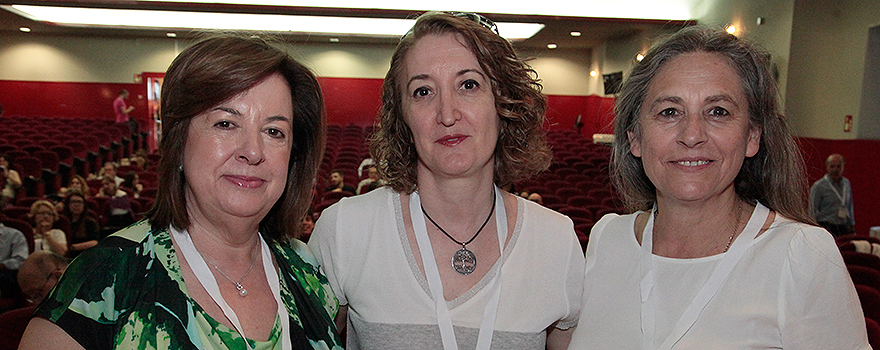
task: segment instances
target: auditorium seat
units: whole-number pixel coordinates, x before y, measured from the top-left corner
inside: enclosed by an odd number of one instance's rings
[[[873,269],[873,268],[855,265],[848,265],[847,268],[854,284],[859,284],[867,286],[879,291],[880,291],[880,271]]]
[[[849,266],[853,265],[857,266],[861,266],[868,267],[880,271],[880,257],[872,254],[853,251],[841,251],[841,254],[846,265]]]
[[[855,286],[865,317],[875,320],[880,319],[880,291],[869,286],[857,283]]]

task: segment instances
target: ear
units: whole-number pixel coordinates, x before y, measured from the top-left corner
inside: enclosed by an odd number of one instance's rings
[[[641,157],[641,148],[640,139],[636,137],[635,133],[632,131],[627,131],[627,137],[629,142],[630,148],[630,153],[637,158]]]
[[[746,157],[751,157],[755,155],[759,151],[762,132],[761,128],[754,127],[756,128],[750,128],[747,146],[746,153]]]

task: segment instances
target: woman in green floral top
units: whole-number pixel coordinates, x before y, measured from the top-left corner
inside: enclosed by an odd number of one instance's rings
[[[51,295],[39,307],[22,340],[22,348],[160,349],[341,349],[333,321],[338,304],[308,247],[294,238],[301,218],[310,202],[311,186],[323,151],[324,129],[323,100],[314,74],[281,50],[259,38],[225,35],[207,38],[180,53],[167,71],[162,91],[162,157],[159,167],[160,190],[154,207],[146,214],[148,218],[111,236],[84,253],[71,264]]]

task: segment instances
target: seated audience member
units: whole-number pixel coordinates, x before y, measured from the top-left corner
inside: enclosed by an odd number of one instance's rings
[[[360,164],[358,168],[358,177],[363,176],[363,170],[371,166],[375,166],[375,161],[371,158],[365,158]]]
[[[86,179],[79,175],[72,175],[69,181],[67,187],[62,188],[58,191],[62,197],[66,197],[69,191],[74,190],[79,191],[85,198],[89,198],[91,196],[91,192]]]
[[[33,221],[34,247],[34,251],[51,251],[63,256],[67,255],[68,245],[66,234],[61,230],[57,229],[53,229],[53,224],[58,220],[59,215],[54,204],[47,200],[37,200],[31,206],[29,216]]]
[[[15,200],[17,191],[22,187],[22,181],[18,172],[14,170],[6,155],[0,155],[0,176],[2,176],[2,180],[5,185],[0,192],[0,207],[3,207]]]
[[[357,191],[350,186],[346,185],[344,182],[344,176],[340,170],[333,170],[330,174],[328,182],[330,184],[325,190],[325,192],[337,192],[342,191],[349,192],[353,194]]]
[[[139,167],[143,170],[145,170],[148,164],[147,153],[144,149],[138,149],[130,159],[130,163]]]
[[[368,178],[361,181],[358,185],[356,192],[356,194],[361,194],[369,192],[375,189],[385,185],[385,180],[381,179],[378,170],[375,165],[371,165],[368,169]]]
[[[64,205],[63,214],[69,218],[70,222],[70,242],[69,257],[74,258],[81,252],[96,245],[100,237],[100,226],[97,219],[95,218],[86,211],[86,199],[82,193],[74,189],[70,191],[63,201]]]
[[[120,186],[131,190],[130,194],[132,198],[140,198],[140,193],[143,189],[143,185],[140,182],[139,177],[137,173],[132,171],[123,176],[124,180]]]
[[[302,218],[301,225],[301,234],[300,239],[304,242],[308,242],[309,239],[315,226],[313,212],[310,208]]]
[[[539,204],[543,204],[542,196],[539,193],[535,192],[530,194],[529,195],[527,198],[529,200],[535,202]]]
[[[0,222],[0,295],[5,297],[15,295],[19,292],[16,287],[16,274],[22,264],[28,256],[29,248],[25,237],[22,232],[14,228],[5,226]]]
[[[118,186],[125,180],[117,175],[117,164],[113,162],[105,162],[105,163],[99,174],[97,178],[102,180],[106,178],[114,179],[117,186]]]
[[[21,288],[23,294],[28,302],[35,305],[39,304],[49,293],[65,270],[68,264],[68,260],[62,256],[52,252],[44,251],[38,251],[30,255],[20,268],[17,278],[18,283]]]
[[[132,211],[132,205],[127,193],[119,189],[114,181],[107,177],[102,180],[102,187],[96,197],[105,197],[109,198],[106,202],[107,210],[106,214],[108,218],[106,226],[117,230],[126,227],[134,222],[134,215]]]

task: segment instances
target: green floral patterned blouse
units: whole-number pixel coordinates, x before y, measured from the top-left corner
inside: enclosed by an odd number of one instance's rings
[[[37,308],[35,315],[54,322],[87,349],[246,349],[238,333],[216,321],[188,296],[168,230],[152,230],[148,221],[142,221],[105,239],[97,246],[82,254],[72,262],[48,298]],[[283,244],[267,242],[278,263],[282,298],[290,317],[290,331],[294,349],[342,349],[333,321],[338,308],[338,303],[329,286],[326,277],[318,271],[318,265],[305,244],[295,239]],[[268,342],[257,342],[246,338],[252,349],[281,349],[281,319],[277,317]]]

